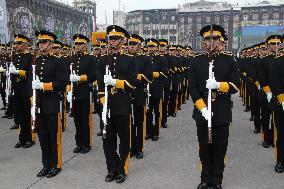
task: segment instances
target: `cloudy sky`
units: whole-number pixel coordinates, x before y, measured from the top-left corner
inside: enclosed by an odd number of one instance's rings
[[[143,9],[167,8],[175,8],[179,6],[177,5],[182,5],[183,3],[199,1],[197,0],[120,0],[121,2],[121,10],[129,11]],[[105,12],[107,16],[107,20],[108,24],[112,24],[112,14],[113,10],[118,10],[119,6],[119,0],[94,0],[97,4],[97,22],[100,23],[105,23]],[[236,3],[243,4],[250,2],[257,2],[261,0],[229,0],[227,1],[236,4]],[[70,4],[75,0],[56,0],[59,1],[67,2]],[[226,1],[224,0],[214,0],[215,1]],[[209,1],[213,1],[213,0],[209,0]]]

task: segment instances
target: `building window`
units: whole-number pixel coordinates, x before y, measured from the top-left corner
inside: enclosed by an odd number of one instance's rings
[[[274,13],[273,15],[273,19],[276,20],[280,19],[279,18],[279,13]]]
[[[255,21],[259,19],[258,14],[253,14],[252,17],[253,20]]]
[[[167,19],[166,15],[165,17],[164,15],[162,18],[162,21],[166,21]]]
[[[228,22],[229,21],[229,17],[228,16],[224,16],[224,22]]]
[[[192,23],[193,20],[192,17],[189,17],[188,19],[188,23]]]
[[[239,15],[235,15],[233,18],[234,21],[239,21]]]
[[[182,18],[184,17],[180,18],[180,23],[184,23],[184,18]]]
[[[171,21],[174,22],[175,20],[175,16],[171,16]]]
[[[210,17],[206,17],[206,23],[210,23]]]
[[[215,17],[215,23],[218,24],[219,24],[220,20],[220,18],[219,17]]]
[[[263,14],[263,17],[262,15],[263,20],[268,20],[269,16],[268,14]]]
[[[197,23],[201,23],[201,17],[197,17]]]
[[[248,15],[243,15],[243,21],[247,21],[248,19]]]
[[[149,22],[149,17],[145,17],[145,21],[148,22]]]

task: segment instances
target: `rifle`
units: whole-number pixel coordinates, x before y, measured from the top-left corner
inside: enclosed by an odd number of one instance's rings
[[[11,42],[10,49],[11,47],[10,60],[10,65],[7,61],[6,66],[6,90],[5,88],[6,96],[6,101],[7,107],[9,103],[9,99],[11,92],[11,88],[10,67],[13,66],[13,49],[12,44]]]
[[[208,89],[208,110],[210,114],[209,118],[208,119],[208,143],[212,144],[212,89]],[[210,43],[209,60],[209,79],[215,79],[215,78],[213,70],[213,62],[214,62],[213,58],[212,54],[213,55],[212,43],[213,41],[213,31],[212,26],[211,24],[210,35]]]
[[[32,130],[34,133],[36,126],[36,95],[37,97],[36,93],[36,89],[33,89],[32,94],[33,92],[32,103],[31,111],[32,121]],[[34,82],[36,79],[36,49],[34,45],[33,59],[32,62],[32,76]]]
[[[102,118],[104,126],[103,129],[103,134],[102,138],[105,139],[106,139],[106,134],[107,120],[110,116],[109,117],[108,106],[108,85],[105,84],[105,99],[104,103],[103,108]],[[111,75],[111,73],[109,69],[109,67],[110,66],[106,65],[106,75]]]

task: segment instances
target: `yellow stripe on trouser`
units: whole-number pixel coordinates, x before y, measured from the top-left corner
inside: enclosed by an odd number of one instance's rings
[[[262,144],[264,141],[264,136],[263,127],[261,125],[261,138]],[[262,116],[262,111],[260,107],[260,121],[261,119],[262,121],[262,117],[261,114]]]
[[[62,166],[62,131],[61,122],[60,111],[58,114],[58,121],[57,136],[57,152],[58,154],[57,157],[58,155],[57,160],[57,168],[61,168]]]
[[[129,151],[127,158],[125,162],[124,168],[124,172],[127,176],[128,173],[129,167],[130,156],[130,152]],[[129,150],[131,146],[131,134],[132,130],[131,132],[132,122],[132,118],[130,113],[129,119],[130,117],[129,124],[129,145],[130,143]]]
[[[145,139],[146,133],[146,106],[144,106],[143,109],[144,109],[143,124],[143,136],[142,134],[143,139],[142,148],[142,152],[144,152]]]
[[[277,143],[277,129],[275,123],[275,112],[272,112],[272,119],[274,127],[274,147],[275,145],[274,152],[274,157],[276,161],[276,163],[278,158],[277,157],[277,151],[278,153],[277,148],[276,141]]]
[[[92,138],[93,134],[92,136],[93,130],[93,126],[92,111],[93,111],[92,108],[92,104],[90,104],[89,118],[89,122],[90,136],[90,147],[92,145],[92,141],[94,140]]]
[[[158,130],[160,131],[161,126],[162,116],[163,115],[162,112],[163,114],[162,107],[162,98],[160,98],[159,107],[159,117]],[[160,135],[160,132],[159,133]]]
[[[67,96],[66,92],[64,92],[63,105],[63,115],[64,123],[63,121],[64,125],[63,124],[64,128],[65,130],[67,126],[66,121],[66,106]]]

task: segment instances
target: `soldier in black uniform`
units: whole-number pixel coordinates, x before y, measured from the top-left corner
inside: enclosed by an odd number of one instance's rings
[[[66,103],[67,99],[66,89],[59,93],[60,99],[60,108],[61,120],[62,132],[64,132],[66,128],[66,111],[67,107]],[[52,52],[53,56],[55,56],[62,60],[60,62],[65,64],[65,65],[68,70],[68,63],[67,59],[62,57],[62,52],[63,44],[59,41],[57,40],[53,42]]]
[[[6,44],[0,44],[0,92],[3,104],[3,108],[2,106],[1,110],[5,110],[6,108],[6,95],[5,91],[6,85],[6,63],[8,60],[8,56],[6,50]]]
[[[198,189],[205,189],[212,186],[215,189],[221,189],[224,169],[224,159],[227,151],[229,132],[229,126],[232,120],[232,113],[231,94],[238,92],[239,84],[239,75],[237,67],[232,56],[226,54],[218,51],[218,47],[220,43],[220,38],[225,32],[221,26],[215,25],[208,25],[201,29],[200,34],[204,39],[204,46],[207,52],[202,53],[196,56],[192,61],[189,76],[190,95],[195,105],[193,113],[193,118],[196,122],[199,147],[199,154],[202,167],[201,178],[201,183],[198,187]],[[213,114],[212,119],[212,137],[213,139],[211,144],[208,143],[208,127],[207,120],[211,115],[206,105],[208,93],[208,89],[212,89],[212,110]],[[213,69],[216,79],[208,79],[209,73],[209,59],[212,54],[214,68]]]
[[[60,59],[52,55],[51,56],[53,43],[57,38],[55,34],[44,30],[40,30],[35,33],[38,39],[40,56],[36,57],[35,64],[36,74],[38,78],[32,82],[32,89],[36,89],[36,129],[39,139],[42,151],[42,157],[43,169],[36,176],[41,177],[45,176],[48,178],[56,176],[61,171],[62,165],[62,132],[60,122],[60,99],[57,92],[64,90],[66,86],[68,76],[66,66],[60,62]],[[30,76],[30,77],[32,81],[32,76]]]
[[[108,55],[106,57],[104,62],[100,61],[97,72],[98,76],[99,95],[103,104],[108,103],[108,110],[102,112],[102,117],[105,123],[107,121],[106,131],[106,135],[103,141],[103,145],[106,161],[108,173],[105,179],[106,182],[111,182],[116,179],[116,183],[123,183],[125,180],[128,173],[128,163],[130,159],[130,154],[131,112],[131,100],[130,93],[135,89],[137,77],[135,65],[131,56],[121,53],[122,46],[128,34],[124,28],[114,25],[112,25],[107,27],[108,42],[110,47]],[[108,99],[104,100],[105,85],[108,85]],[[119,154],[117,154],[117,134],[120,139],[119,150]],[[112,75],[104,75],[106,72],[106,67],[107,65]]]
[[[164,56],[159,54],[158,49],[159,51],[159,41],[155,39],[151,38],[150,38],[146,40],[145,41],[145,45],[146,43],[148,49],[148,53],[151,58],[152,64],[153,77],[153,81],[150,85],[150,93],[151,95],[149,103],[149,108],[147,112],[147,129],[146,140],[152,138],[152,141],[156,141],[159,139],[159,135],[162,122],[163,108],[163,88],[165,85],[165,78],[166,80],[168,74],[168,70],[166,60]],[[155,123],[153,123],[153,110],[155,115],[155,120],[154,118]]]
[[[176,55],[176,45],[170,45],[169,50],[169,56],[170,58],[168,62],[169,68],[170,84],[170,96],[169,103],[168,114],[173,117],[176,117],[177,111],[177,106],[179,82],[180,82],[179,69],[178,70],[179,64],[178,58]]]
[[[164,79],[163,94],[163,105],[162,122],[162,128],[167,128],[168,107],[169,103],[170,93],[170,84],[171,78],[169,74],[170,73],[167,73],[168,77]],[[163,62],[167,65],[165,65],[168,71],[169,69],[169,63],[171,58],[168,54],[168,41],[165,39],[160,39],[159,42],[159,52],[161,56],[162,54],[165,58],[163,59],[167,60]]]
[[[15,120],[18,120],[20,127],[19,142],[15,146],[15,148],[21,148],[19,147],[27,148],[31,147],[34,143],[35,139],[34,133],[32,133],[31,124],[31,110],[30,93],[29,95],[30,87],[31,86],[28,81],[29,76],[31,73],[31,67],[33,56],[28,51],[28,44],[31,40],[27,37],[23,35],[19,34],[14,36],[14,46],[16,53],[13,58],[14,63],[10,65],[11,83],[13,87],[14,91],[14,110]]]
[[[144,41],[142,37],[136,34],[130,34],[128,41],[128,50],[129,54],[133,55],[133,58],[135,63],[137,74],[137,78],[138,82],[136,88],[132,93],[133,101],[133,118],[134,122],[132,126],[131,132],[132,130],[131,136],[132,140],[131,141],[131,156],[135,155],[138,160],[143,158],[145,138],[146,134],[146,116],[147,108],[149,104],[147,104],[146,99],[148,100],[149,96],[148,95],[147,86],[151,83],[152,79],[151,61],[150,57],[139,53],[138,51],[140,48],[142,42]]]
[[[281,36],[279,35],[271,35],[266,39],[267,49],[267,55],[261,58],[257,68],[257,77],[259,81],[260,87],[259,95],[261,104],[261,123],[263,135],[263,147],[265,148],[269,148],[269,146],[274,146],[274,129],[273,116],[273,111],[279,109],[275,105],[275,103],[274,99],[272,102],[273,95],[270,88],[268,77],[269,79],[269,74],[272,64],[272,63],[276,56],[276,49],[278,45],[279,45],[281,40]]]
[[[282,54],[281,54],[275,58],[271,66],[271,69],[269,75],[269,85],[273,94],[272,102],[270,102],[274,104],[274,120],[277,134],[273,137],[275,137],[276,145],[275,143],[276,158],[275,156],[276,161],[275,172],[279,173],[283,173],[284,171],[284,129],[283,125],[284,121],[284,82],[283,78],[284,68],[284,55]],[[276,42],[279,47],[280,42],[277,42],[277,41],[274,36],[274,42],[275,44]],[[276,49],[276,53],[278,54],[278,49]],[[283,38],[282,37],[281,42],[283,42]]]
[[[73,99],[74,119],[76,130],[75,138],[76,142],[76,146],[73,152],[76,153],[80,153],[84,154],[89,152],[91,150],[92,138],[92,130],[93,126],[92,119],[92,109],[93,105],[91,92],[92,93],[93,82],[95,81],[96,77],[96,68],[97,60],[92,56],[88,54],[87,50],[89,39],[85,36],[81,34],[75,34],[73,38],[75,46],[75,54],[73,57],[73,72],[70,76],[70,81],[73,82]]]

